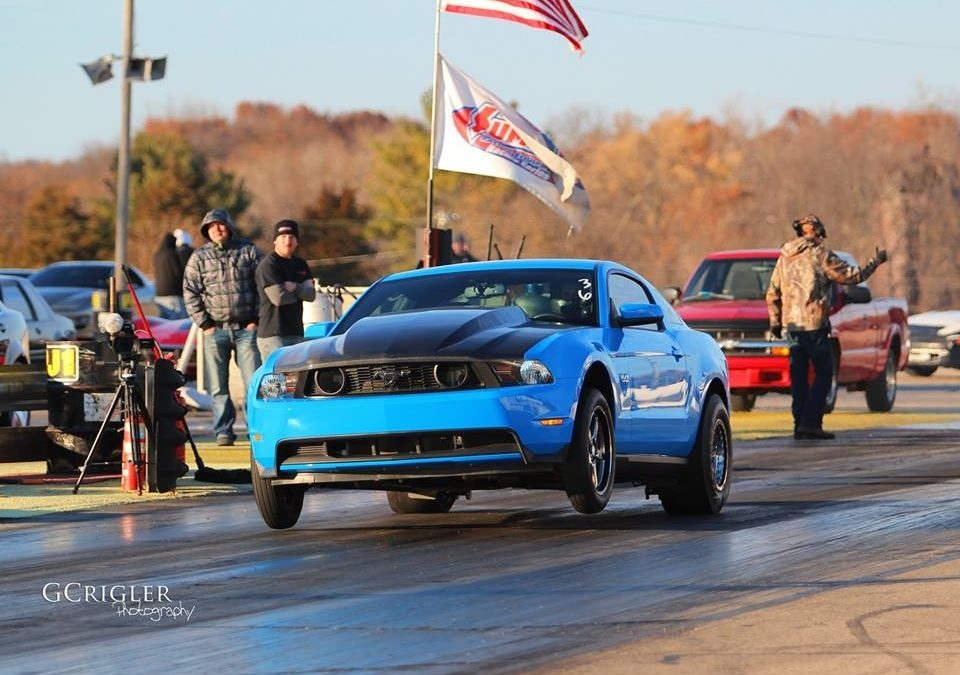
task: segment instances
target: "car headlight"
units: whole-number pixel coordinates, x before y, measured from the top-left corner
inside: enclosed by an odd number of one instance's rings
[[[275,399],[292,398],[295,392],[298,378],[296,373],[268,373],[261,379],[258,391],[259,398],[268,400]]]
[[[545,364],[538,360],[529,359],[521,361],[505,361],[493,362],[491,365],[500,383],[504,385],[527,384],[548,384],[554,381],[552,374]]]

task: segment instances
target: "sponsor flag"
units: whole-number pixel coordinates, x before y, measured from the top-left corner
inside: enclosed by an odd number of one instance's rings
[[[434,168],[509,179],[530,192],[567,221],[571,229],[579,229],[585,220],[590,207],[587,193],[574,168],[562,156],[550,138],[507,104],[439,56],[442,74],[438,96],[440,125],[436,132]]]
[[[588,35],[587,29],[568,0],[441,0],[441,9],[446,12],[480,16],[517,22],[535,28],[555,31],[567,39],[577,53],[583,54],[581,43]]]

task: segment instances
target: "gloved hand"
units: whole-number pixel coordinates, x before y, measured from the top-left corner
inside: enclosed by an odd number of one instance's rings
[[[888,256],[886,249],[879,249],[877,246],[876,250],[875,259],[878,265],[887,262]]]
[[[770,332],[773,338],[778,339],[782,339],[782,326],[779,324],[771,324],[770,328]]]

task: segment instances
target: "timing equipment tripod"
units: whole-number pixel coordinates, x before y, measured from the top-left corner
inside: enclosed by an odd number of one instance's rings
[[[144,465],[144,454],[141,442],[139,427],[136,421],[138,415],[143,419],[146,428],[150,430],[150,418],[148,414],[141,389],[137,381],[137,353],[120,354],[119,375],[119,383],[103,421],[90,448],[73,489],[73,494],[77,494],[92,458],[97,450],[115,410],[122,397],[121,419],[123,423],[121,428],[129,423],[131,439],[131,456],[138,494],[142,494],[141,469]]]

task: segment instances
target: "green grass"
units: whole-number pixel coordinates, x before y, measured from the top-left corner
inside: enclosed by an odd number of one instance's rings
[[[960,420],[960,415],[948,413],[903,413],[899,412],[877,413],[870,413],[859,411],[838,411],[824,416],[824,429],[833,432],[858,429],[896,427],[920,424],[936,424],[954,422]],[[792,414],[788,411],[754,411],[748,412],[736,412],[732,414],[731,424],[734,440],[749,440],[773,437],[792,436]]]

